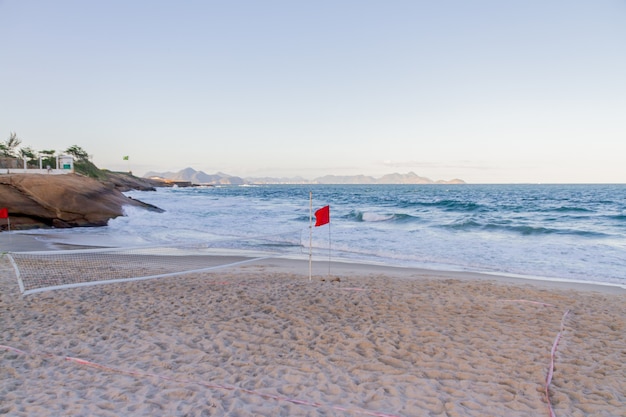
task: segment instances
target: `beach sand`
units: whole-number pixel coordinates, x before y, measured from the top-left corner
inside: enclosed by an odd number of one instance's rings
[[[619,288],[587,286],[506,279],[502,277],[334,263],[329,277],[324,272],[325,264],[316,264],[314,278],[309,281],[306,261],[270,259],[215,271],[157,279],[52,291],[21,297],[13,271],[4,255],[0,262],[0,415],[23,416],[157,416],[550,416],[545,380],[551,368],[551,351],[559,334],[549,395],[556,416],[626,416],[626,293]]]

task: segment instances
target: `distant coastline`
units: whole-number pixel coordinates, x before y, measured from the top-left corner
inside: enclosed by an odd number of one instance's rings
[[[433,180],[429,178],[420,176],[413,172],[409,172],[405,174],[394,173],[385,175],[377,178],[372,176],[360,175],[342,176],[332,175],[328,175],[309,180],[299,177],[293,177],[289,178],[281,177],[252,177],[244,178],[219,172],[211,175],[201,171],[188,167],[177,172],[156,172],[152,171],[145,174],[144,178],[181,182],[186,182],[199,185],[224,185],[269,184],[358,184],[362,185],[375,184],[463,184],[467,183],[463,179],[440,180]]]

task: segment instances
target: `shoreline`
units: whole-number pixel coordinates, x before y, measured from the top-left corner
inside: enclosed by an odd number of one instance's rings
[[[356,274],[370,273],[374,271],[385,273],[393,272],[400,276],[405,277],[413,275],[418,278],[429,277],[452,278],[464,280],[474,279],[515,284],[534,284],[538,286],[550,288],[564,288],[626,294],[626,284],[571,280],[569,279],[509,274],[498,272],[472,271],[465,271],[442,269],[434,269],[406,266],[400,266],[378,263],[369,263],[361,261],[341,258],[330,261],[330,273],[338,272]],[[107,246],[97,246],[45,241],[46,233],[0,233],[0,253],[7,252],[50,252],[60,250],[107,249]],[[275,265],[282,265],[281,272],[300,273],[304,270],[308,275],[308,258],[304,256],[275,256],[275,254],[241,250],[215,249],[215,254],[208,254],[217,258],[222,256],[227,258],[234,255],[246,257],[253,259],[258,255],[272,260]],[[317,259],[314,263],[318,272],[328,267],[328,262]],[[271,261],[263,259],[254,263],[266,263]],[[58,235],[53,237],[58,240]]]
[[[76,244],[55,242],[48,242],[38,239],[41,237],[45,237],[46,235],[45,231],[34,233],[22,233],[15,231],[10,232],[4,232],[0,233],[0,253],[7,252],[49,251],[52,250],[78,249],[82,248],[84,249],[95,248],[92,246],[80,245]]]
[[[331,262],[331,275],[336,271],[355,276],[376,272],[399,277],[428,278],[469,280],[492,281],[497,283],[519,285],[535,285],[546,288],[585,290],[621,294],[626,294],[626,285],[587,281],[579,281],[555,278],[526,276],[507,274],[496,272],[480,272],[422,268],[370,263],[342,259]],[[298,263],[309,262],[302,259],[286,258],[272,258],[278,263],[284,263],[283,267],[292,273],[303,269],[301,265],[296,267]],[[328,266],[328,262],[318,260],[313,262],[317,265],[317,272]],[[288,265],[291,261],[295,265]],[[323,276],[318,273],[318,277]]]

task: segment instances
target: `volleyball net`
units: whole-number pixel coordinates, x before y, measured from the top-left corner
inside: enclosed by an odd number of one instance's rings
[[[15,271],[21,292],[25,295],[46,291],[92,285],[150,279],[200,272],[242,264],[277,255],[300,254],[304,251],[300,231],[276,235],[233,239],[199,243],[141,246],[118,248],[103,248],[25,252],[10,252],[6,254]]]

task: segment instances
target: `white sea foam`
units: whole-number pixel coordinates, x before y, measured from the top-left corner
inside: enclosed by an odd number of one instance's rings
[[[386,221],[390,220],[394,218],[394,215],[388,215],[380,214],[372,212],[366,212],[361,215],[363,216],[362,217],[363,221],[370,222],[375,222]]]
[[[69,238],[101,245],[208,242],[228,249],[271,250],[284,257],[308,252],[310,231],[313,251],[318,256],[327,256],[329,245],[334,257],[407,266],[430,267],[548,277],[624,285],[626,281],[626,187],[594,186],[569,187],[529,186],[470,186],[448,187],[383,186],[373,187],[347,186],[313,186],[314,208],[331,204],[331,225],[309,229],[309,186],[261,186],[257,187],[224,187],[161,189],[155,192],[130,192],[132,197],[164,208],[164,214],[128,207],[125,216],[114,219],[104,228],[58,231],[65,241]]]

